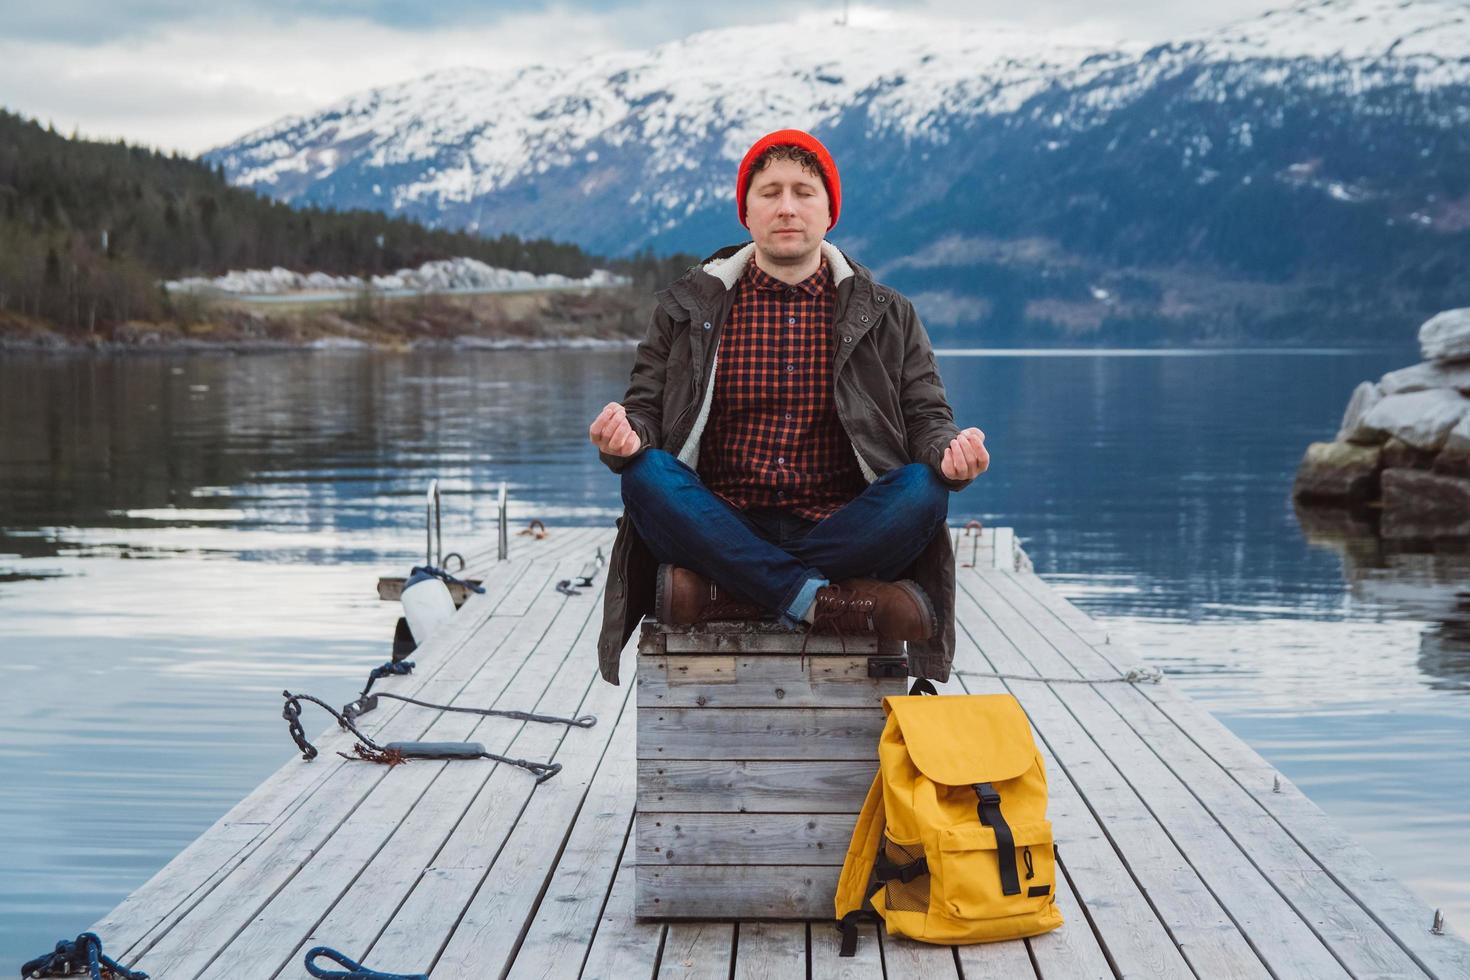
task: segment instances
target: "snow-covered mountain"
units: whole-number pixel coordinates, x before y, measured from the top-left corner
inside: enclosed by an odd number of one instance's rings
[[[1028,323],[1082,337],[1128,320],[1141,339],[1192,321],[1192,335],[1225,335],[1242,319],[1351,313],[1390,320],[1469,298],[1459,276],[1470,247],[1470,0],[1310,0],[1210,33],[1152,46],[899,19],[839,26],[826,19],[708,31],[654,49],[513,71],[461,67],[359,95],[308,116],[284,120],[210,153],[233,181],[286,200],[403,213],[430,224],[560,238],[606,254],[683,249],[701,254],[742,237],[732,200],[735,164],[749,143],[771,129],[792,126],[815,132],[832,149],[844,176],[844,216],[831,237],[902,288],[926,292],[935,324],[1014,330]]]

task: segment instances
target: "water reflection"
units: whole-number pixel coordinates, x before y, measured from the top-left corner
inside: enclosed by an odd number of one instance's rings
[[[85,926],[144,880],[293,752],[280,720],[279,689],[300,687],[342,704],[387,654],[396,607],[375,601],[376,576],[411,564],[422,549],[422,492],[432,476],[442,483],[446,548],[491,541],[494,485],[508,481],[513,522],[608,523],[621,510],[617,484],[585,442],[588,421],[626,386],[629,351],[444,351],[407,354],[140,355],[114,358],[12,357],[0,360],[0,631],[13,707],[0,715],[0,961],[22,961]],[[1387,553],[1349,517],[1301,522],[1290,504],[1290,484],[1305,444],[1335,430],[1345,391],[1415,358],[1413,350],[1337,355],[939,356],[958,419],[986,430],[992,469],[951,503],[951,521],[1014,525],[1038,572],[1185,686],[1380,855],[1394,854],[1393,870],[1458,922],[1470,921],[1470,853],[1462,847],[1470,775],[1465,555]]]
[[[1373,514],[1344,508],[1304,507],[1299,504],[1295,510],[1309,544],[1337,554],[1349,593],[1357,602],[1390,611],[1395,616],[1429,623],[1419,636],[1418,670],[1436,690],[1470,691],[1470,541],[1446,540],[1427,547],[1424,543],[1404,543],[1379,537]]]

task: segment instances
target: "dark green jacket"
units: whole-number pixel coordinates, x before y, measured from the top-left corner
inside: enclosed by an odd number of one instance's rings
[[[833,387],[837,413],[853,445],[859,465],[867,481],[911,462],[926,462],[952,491],[963,489],[970,481],[950,481],[939,472],[944,451],[957,430],[926,332],[907,298],[874,281],[869,271],[828,243],[822,244],[837,290],[833,329]],[[660,293],[647,335],[637,348],[629,386],[622,402],[643,451],[650,447],[664,449],[697,470],[699,444],[709,413],[721,331],[734,304],[735,285],[754,253],[753,243],[722,248]],[[617,684],[621,650],[645,615],[652,612],[657,563],[625,514],[617,520],[618,532],[609,562],[599,656],[602,677]],[[954,559],[947,525],[938,531],[908,572],[933,601],[940,629],[932,639],[907,644],[912,675],[947,681],[954,653]],[[634,457],[599,456],[616,474]]]

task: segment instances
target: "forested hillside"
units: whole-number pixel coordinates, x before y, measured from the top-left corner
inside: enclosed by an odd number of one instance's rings
[[[295,207],[226,183],[218,166],[140,146],[65,137],[33,121],[0,109],[0,312],[37,318],[66,331],[92,332],[123,321],[168,319],[174,312],[159,280],[221,273],[229,269],[285,267],[297,270],[368,276],[453,256],[469,256],[498,267],[582,277],[601,263],[574,245],[507,235],[493,237],[427,228],[412,219],[363,210],[337,211],[315,206]],[[646,279],[658,278],[662,264],[645,258],[615,264]]]

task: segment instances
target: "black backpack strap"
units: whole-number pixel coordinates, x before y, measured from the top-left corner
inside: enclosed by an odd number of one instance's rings
[[[929,872],[926,857],[922,856],[906,864],[898,864],[887,857],[884,847],[880,844],[876,854],[872,873],[863,904],[869,904],[873,898],[889,882],[896,880],[906,884]],[[848,913],[839,920],[838,928],[842,935],[842,942],[839,956],[850,957],[855,955],[858,936],[857,927],[861,922],[877,922],[879,918],[874,911],[859,909]]]
[[[858,925],[864,922],[878,922],[879,916],[872,910],[859,908],[844,915],[837,923],[837,927],[842,937],[839,956],[849,958],[855,956],[858,937]],[[876,893],[883,888],[883,882],[877,879],[875,862],[875,875],[871,880],[862,904],[869,904]],[[878,855],[882,856],[882,848],[880,844]]]
[[[925,694],[930,695],[938,695],[937,690],[931,681],[925,678],[916,678],[909,691],[910,696]]]
[[[1000,877],[1004,896],[1020,894],[1021,890],[1016,864],[1015,847],[1013,835],[1000,810],[1000,795],[989,782],[972,784],[978,798],[977,811],[982,824],[993,827],[995,831]]]

